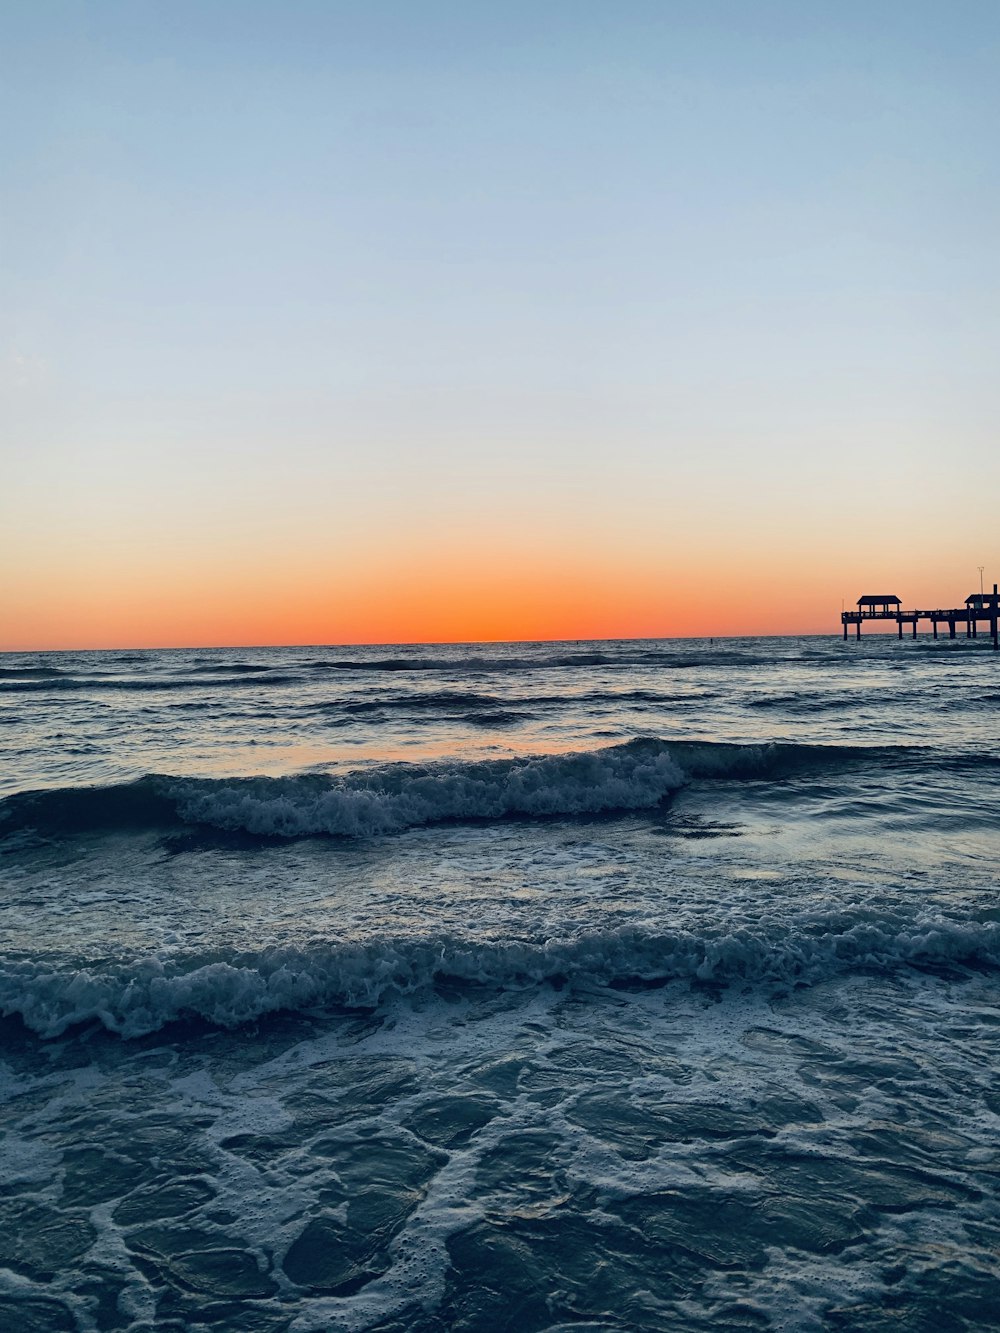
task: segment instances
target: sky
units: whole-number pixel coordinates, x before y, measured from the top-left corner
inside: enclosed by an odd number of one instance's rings
[[[866,592],[895,592],[908,605],[951,605],[1000,576],[1000,374],[1000,7],[995,0],[272,0],[11,0],[0,18],[0,625],[0,649],[421,641],[839,632],[839,611]]]

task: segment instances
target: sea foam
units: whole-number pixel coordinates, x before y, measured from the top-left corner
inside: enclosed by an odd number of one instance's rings
[[[588,751],[472,762],[453,760],[423,765],[396,763],[335,775],[318,773],[221,779],[150,775],[133,783],[19,793],[0,802],[0,836],[25,828],[58,834],[164,825],[178,820],[269,837],[330,836],[368,838],[444,821],[591,815],[653,809],[691,780],[778,780],[809,772],[831,771],[875,761],[883,765],[913,761],[913,749],[782,744],[740,745],[642,739]]]
[[[353,775],[334,785],[320,785],[303,778],[281,779],[254,778],[230,784],[186,782],[172,788],[183,819],[260,834],[290,836],[321,834],[366,837],[451,819],[496,819],[512,815],[539,816],[586,814],[653,807],[686,782],[685,774],[666,750],[650,753],[620,748],[531,759],[444,766],[426,770],[398,764],[370,775]]]
[[[723,985],[813,983],[854,970],[890,972],[900,967],[953,965],[1000,966],[1000,922],[926,914],[911,918],[858,908],[848,913],[802,913],[798,920],[746,922],[703,931],[629,926],[583,931],[560,938],[495,941],[449,934],[320,941],[301,947],[284,946],[221,957],[179,959],[150,955],[113,964],[49,967],[43,961],[7,962],[0,968],[0,1008],[5,1016],[16,1015],[41,1036],[53,1037],[78,1024],[94,1020],[127,1038],[142,1035],[179,1020],[196,1018],[230,1028],[274,1012],[330,1006],[372,1009],[393,998],[425,992],[437,984],[522,988],[546,983],[626,988],[682,981]]]

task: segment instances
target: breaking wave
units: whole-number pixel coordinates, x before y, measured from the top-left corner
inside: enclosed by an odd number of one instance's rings
[[[852,912],[818,913],[790,923],[745,925],[712,933],[622,927],[536,941],[485,941],[448,935],[317,943],[307,947],[278,947],[220,958],[165,961],[152,955],[118,963],[54,968],[40,961],[10,962],[0,966],[0,1009],[44,1037],[55,1037],[76,1025],[97,1020],[106,1028],[127,1037],[140,1036],[180,1020],[199,1019],[230,1028],[279,1011],[298,1011],[330,1006],[373,1009],[395,997],[416,994],[440,985],[524,988],[539,984],[601,986],[621,989],[662,985],[675,981],[722,985],[738,983],[809,984],[855,970],[893,971],[903,967],[1000,966],[1000,922],[930,916],[915,918],[856,910]]]
[[[336,836],[366,838],[445,821],[608,814],[654,808],[691,780],[775,780],[866,763],[894,763],[914,752],[895,748],[815,746],[788,744],[736,745],[639,739],[620,745],[580,752],[508,759],[419,765],[400,763],[335,776],[312,773],[283,777],[256,776],[230,779],[188,778],[152,775],[128,784],[19,793],[0,802],[0,835],[24,829],[59,834],[168,825],[179,821],[270,837]]]

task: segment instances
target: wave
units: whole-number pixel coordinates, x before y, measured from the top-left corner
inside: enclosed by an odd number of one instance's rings
[[[773,665],[773,658],[730,650],[700,652],[631,648],[615,650],[560,651],[527,655],[481,655],[457,657],[394,657],[376,658],[360,657],[317,659],[303,664],[311,671],[378,672],[419,672],[432,671],[455,674],[524,672],[568,668],[645,666],[677,670],[709,666],[739,666]]]
[[[357,701],[335,701],[310,706],[310,711],[333,711],[356,715],[364,715],[397,709],[409,711],[437,710],[462,711],[470,708],[485,709],[500,707],[504,702],[497,696],[467,691],[437,691],[428,693],[418,693]]]
[[[358,718],[383,720],[402,713],[411,721],[422,721],[432,725],[441,720],[461,722],[471,726],[488,728],[514,725],[533,717],[531,709],[507,707],[499,697],[467,691],[441,691],[432,693],[419,693],[355,701],[326,701],[305,706],[305,712],[321,714],[334,725],[348,725]]]
[[[456,660],[421,658],[402,658],[360,659],[349,658],[309,662],[308,668],[314,671],[326,670],[331,671],[363,672],[374,671],[390,672],[492,669],[498,664],[479,658]]]
[[[745,700],[745,707],[752,709],[786,709],[796,712],[815,712],[836,711],[846,708],[856,708],[858,703],[858,695],[843,695],[823,698],[803,693],[799,694],[784,693],[779,694],[750,697]]]
[[[479,656],[460,658],[392,658],[372,659],[358,658],[336,659],[308,664],[313,671],[323,670],[366,673],[371,672],[435,672],[468,674],[490,672],[520,671],[575,666],[588,666],[617,664],[625,660],[612,655],[591,653],[542,657],[490,658]]]
[[[257,673],[265,673],[273,671],[274,667],[264,664],[238,663],[210,663],[195,665],[187,669],[198,674]]]
[[[514,726],[531,718],[532,714],[528,712],[512,710],[499,709],[491,711],[472,712],[458,716],[456,720],[471,726],[486,728],[498,728]]]
[[[110,675],[80,677],[58,673],[58,678],[20,679],[4,679],[0,687],[1,693],[75,690],[149,692],[174,691],[202,688],[228,689],[238,686],[282,686],[302,683],[302,676],[285,673],[265,677],[255,674],[218,678],[200,674],[187,678],[118,677]]]
[[[43,680],[53,679],[65,676],[67,673],[57,668],[26,666],[0,668],[0,680],[8,680],[17,681],[34,679]]]
[[[488,941],[452,935],[317,942],[306,947],[275,947],[257,952],[169,961],[151,955],[114,964],[54,967],[46,962],[11,961],[0,964],[0,1009],[44,1037],[54,1037],[79,1024],[95,1021],[126,1037],[140,1036],[181,1020],[199,1019],[230,1028],[279,1011],[299,1011],[331,1006],[372,1009],[397,997],[425,992],[440,984],[513,989],[543,984],[601,986],[623,989],[683,981],[706,984],[810,984],[853,971],[891,972],[908,967],[1000,966],[1000,922],[935,916],[888,916],[857,910],[807,915],[776,927],[762,922],[713,933],[622,927],[535,941]]]
[[[447,761],[424,765],[398,763],[334,776],[312,773],[283,777],[256,776],[230,779],[189,778],[151,775],[128,784],[19,793],[0,801],[0,835],[28,828],[54,834],[170,825],[179,821],[268,837],[333,836],[367,838],[446,821],[609,814],[655,808],[691,780],[775,780],[866,763],[891,764],[912,756],[912,751],[891,747],[846,747],[785,744],[733,745],[643,738],[590,751],[482,761]]]
[[[385,695],[359,700],[323,700],[302,705],[303,712],[346,719],[356,717],[384,719],[396,714],[415,715],[443,715],[479,725],[504,725],[533,717],[541,708],[590,705],[612,709],[633,704],[642,712],[647,706],[664,707],[691,703],[711,696],[706,690],[672,694],[646,689],[594,691],[581,694],[517,694],[507,697],[467,690],[451,690]]]

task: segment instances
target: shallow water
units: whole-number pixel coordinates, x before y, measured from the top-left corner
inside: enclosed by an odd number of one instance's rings
[[[1000,663],[981,644],[822,639],[15,655],[0,657],[2,1086],[0,1324],[19,1329],[655,1329],[988,1328],[1000,1321],[998,897]]]

